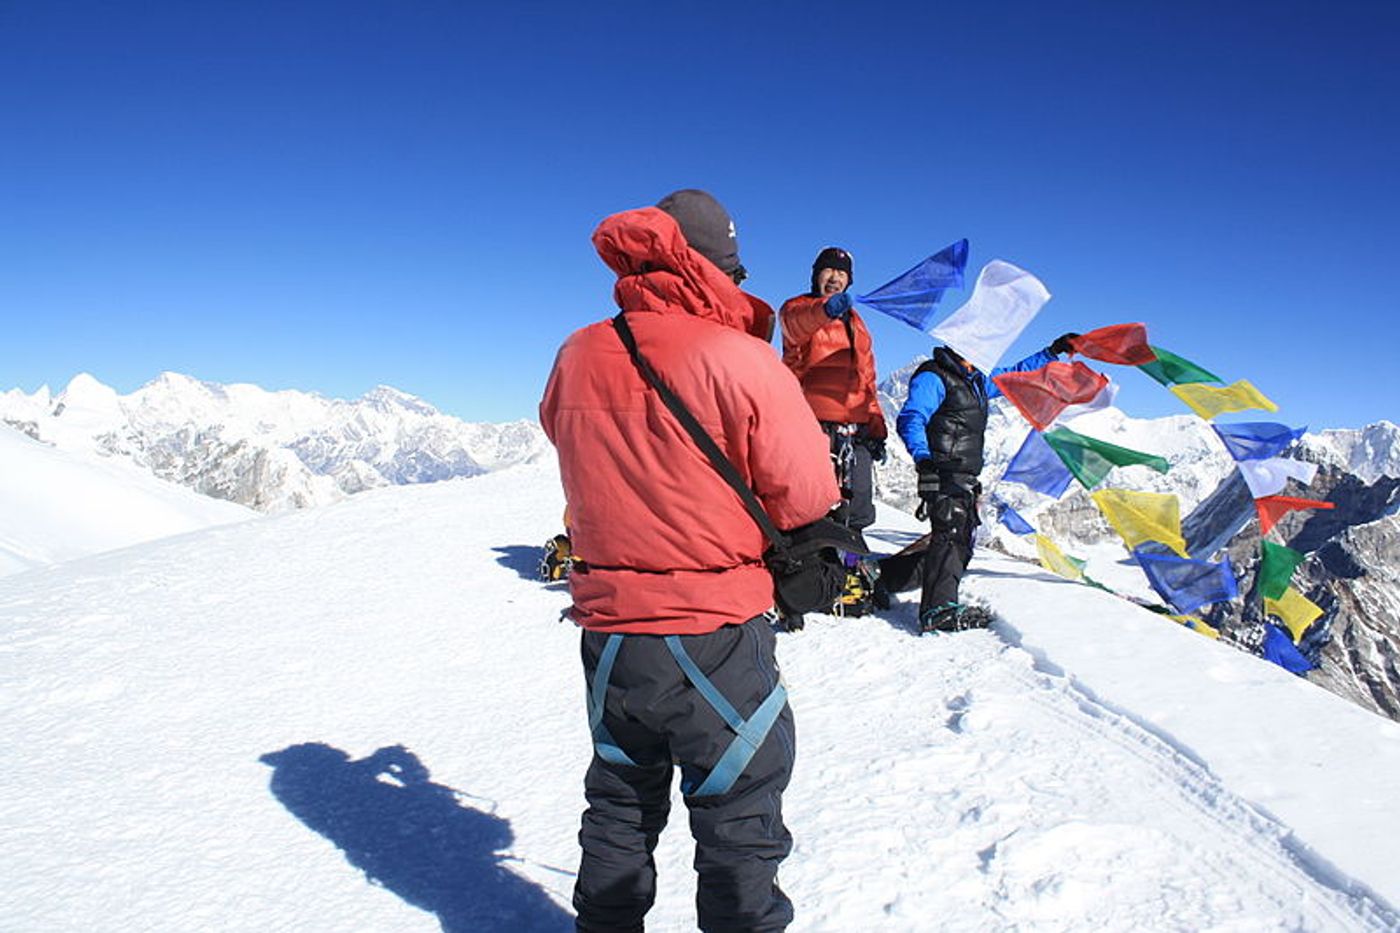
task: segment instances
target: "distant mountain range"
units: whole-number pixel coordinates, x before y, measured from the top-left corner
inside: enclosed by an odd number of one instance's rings
[[[0,420],[38,440],[62,448],[88,451],[128,459],[161,477],[210,496],[272,513],[325,504],[370,488],[471,476],[538,458],[549,446],[538,424],[525,420],[503,424],[470,423],[444,414],[420,399],[383,385],[350,402],[294,390],[270,391],[248,384],[222,385],[168,372],[129,395],[120,395],[88,374],[78,375],[56,396],[45,387],[30,395],[15,389],[0,395]]]
[[[1303,646],[1321,665],[1308,679],[1381,714],[1400,721],[1400,427],[1384,420],[1361,429],[1330,429],[1304,435],[1287,455],[1320,464],[1316,479],[1305,489],[1294,482],[1288,494],[1334,502],[1334,509],[1291,513],[1280,522],[1273,537],[1309,556],[1296,572],[1293,586],[1326,611],[1304,637]],[[1163,475],[1142,466],[1115,469],[1103,485],[1176,494],[1181,502],[1183,529],[1194,556],[1216,559],[1227,552],[1240,580],[1241,598],[1214,606],[1205,617],[1228,640],[1251,649],[1262,639],[1262,603],[1253,586],[1259,555],[1259,530],[1249,493],[1230,456],[1206,421],[1191,415],[1135,420],[1114,407],[1078,417],[1073,429],[1096,438],[1166,458],[1171,468]],[[1069,553],[1116,554],[1118,578],[1129,581],[1123,592],[1156,600],[1125,550],[1114,549],[1119,539],[1077,482],[1058,501],[1000,478],[1029,431],[1029,424],[1005,400],[994,400],[988,428],[981,538],[983,545],[1034,561],[1035,547],[997,523],[990,499],[998,496]],[[890,460],[877,470],[879,496],[910,511],[917,505],[913,465],[900,443],[889,444]],[[880,385],[881,399],[891,430],[918,361],[892,374]],[[1258,412],[1260,421],[1287,418]]]

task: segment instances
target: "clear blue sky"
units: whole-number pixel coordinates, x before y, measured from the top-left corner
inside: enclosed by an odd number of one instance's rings
[[[189,0],[133,3],[0,0],[0,388],[59,387],[84,370],[126,393],[164,371],[349,397],[389,383],[470,421],[531,417],[556,347],[570,330],[611,313],[611,280],[588,240],[601,217],[691,185],[712,190],[736,217],[751,290],[775,304],[805,288],[813,255],[832,242],[854,251],[857,291],[875,286],[960,236],[971,239],[970,282],[985,261],[1001,257],[1035,272],[1056,295],[1014,350],[1028,352],[1062,331],[1141,319],[1155,342],[1231,378],[1247,377],[1282,405],[1280,419],[1321,428],[1400,418],[1400,306],[1393,274],[1400,251],[1400,4],[1387,2],[1123,3],[472,3],[441,0]],[[932,346],[905,324],[872,320],[881,376]],[[1167,392],[1129,369],[1120,405],[1140,415],[1185,411]]]

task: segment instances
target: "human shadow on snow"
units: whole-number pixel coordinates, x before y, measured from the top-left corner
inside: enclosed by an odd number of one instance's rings
[[[507,545],[492,548],[497,552],[496,562],[502,566],[515,572],[525,579],[538,582],[540,578],[539,573],[539,566],[545,550],[539,546]]]
[[[402,745],[382,748],[365,758],[353,761],[346,752],[322,743],[302,743],[259,757],[274,769],[270,783],[271,792],[301,823],[330,840],[371,883],[381,885],[412,905],[436,915],[445,933],[473,931],[572,931],[572,917],[539,887],[504,868],[501,853],[514,839],[508,820],[463,805],[454,789],[430,781],[428,769]]]

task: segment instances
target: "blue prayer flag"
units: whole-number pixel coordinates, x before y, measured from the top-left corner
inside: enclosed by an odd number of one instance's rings
[[[1138,548],[1133,553],[1153,589],[1179,613],[1187,614],[1207,604],[1235,598],[1238,594],[1238,586],[1227,556],[1219,564],[1152,552]]]
[[[1262,657],[1299,676],[1316,666],[1303,655],[1294,644],[1290,635],[1272,623],[1265,623],[1265,635],[1261,648]]]
[[[1023,484],[1033,490],[1058,499],[1073,481],[1073,475],[1060,457],[1046,441],[1039,431],[1031,430],[1018,451],[1012,459],[1001,480]]]
[[[997,498],[994,503],[997,510],[998,520],[1016,534],[1021,535],[1034,533],[1035,529],[1009,504]]]
[[[923,261],[898,277],[865,295],[855,296],[857,300],[881,312],[912,325],[922,331],[927,331],[938,303],[947,289],[962,287],[964,271],[968,255],[968,240],[962,239]]]
[[[1212,426],[1235,461],[1269,459],[1277,456],[1306,431],[1306,427],[1293,429],[1283,424],[1264,422],[1251,422],[1234,424],[1216,424]]]

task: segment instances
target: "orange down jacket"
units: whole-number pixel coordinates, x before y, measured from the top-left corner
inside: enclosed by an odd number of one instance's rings
[[[820,421],[866,425],[870,438],[884,439],[888,433],[876,390],[876,373],[871,336],[854,307],[849,311],[849,322],[828,317],[824,309],[824,297],[801,295],[785,301],[780,312],[783,346],[783,361],[798,378],[811,409]]]
[[[574,619],[588,629],[665,634],[700,634],[759,615],[773,604],[771,578],[761,559],[769,543],[737,497],[635,367],[611,323],[605,320],[572,333],[559,351],[540,406],[540,423],[557,449],[575,553],[587,566],[569,574]],[[613,296],[627,317],[642,354],[728,455],[779,528],[790,529],[821,518],[839,499],[825,437],[793,377],[763,341],[750,335],[764,307],[687,245],[675,220],[657,208],[643,208],[606,217],[592,237],[601,258],[619,276]]]

